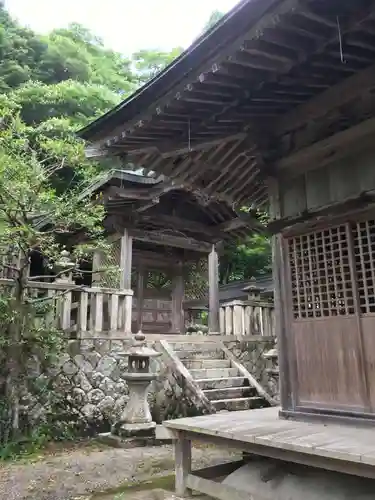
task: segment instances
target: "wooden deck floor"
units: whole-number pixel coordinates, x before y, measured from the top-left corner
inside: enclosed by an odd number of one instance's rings
[[[268,408],[264,409],[224,413],[207,416],[180,419],[166,422],[165,426],[184,439],[209,442],[228,446],[255,454],[283,460],[362,476],[375,478],[375,427],[356,427],[352,425],[312,422],[302,422],[280,419],[278,415],[279,408]]]

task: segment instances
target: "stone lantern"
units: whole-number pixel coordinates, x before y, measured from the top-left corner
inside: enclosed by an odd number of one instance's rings
[[[157,424],[152,421],[150,410],[147,398],[149,385],[157,376],[150,371],[150,360],[162,354],[151,348],[147,347],[144,333],[138,332],[134,337],[133,345],[125,352],[118,355],[128,357],[128,372],[123,375],[123,379],[127,381],[129,392],[129,400],[125,409],[121,416],[119,421],[113,428],[113,434],[126,438],[135,437],[152,437]]]
[[[273,397],[275,401],[280,402],[279,387],[279,374],[278,357],[277,338],[275,341],[275,347],[264,353],[263,356],[266,359],[271,361],[271,367],[267,368],[266,371],[270,379],[270,383],[272,387]]]
[[[73,270],[76,264],[71,259],[69,251],[68,252],[65,248],[61,253],[58,261],[55,266],[59,276],[55,280],[55,282],[60,283],[73,283]]]

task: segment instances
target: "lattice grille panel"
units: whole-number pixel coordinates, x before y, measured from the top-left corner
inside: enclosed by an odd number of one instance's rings
[[[375,267],[374,263],[375,255],[375,220],[361,222],[356,224],[353,229],[354,250],[357,279],[359,302],[359,306],[362,314],[371,313],[375,313]]]
[[[160,291],[163,290],[170,292],[172,287],[172,276],[165,272],[161,271],[147,271],[147,280],[146,289],[155,289]]]
[[[101,254],[100,261],[100,268],[105,269],[115,268],[119,268],[120,264],[121,246],[121,239],[113,242],[110,247],[105,253]],[[101,275],[94,275],[97,286],[112,288],[118,289],[120,285],[120,280],[119,271],[111,273],[112,272],[105,273]]]
[[[340,226],[299,236],[288,238],[287,244],[291,274],[291,279],[293,314],[296,319],[325,317],[343,315],[351,315],[355,313],[352,283],[351,279],[349,255],[349,245],[345,224]]]
[[[185,290],[185,300],[197,300],[204,299],[208,297],[208,258],[203,258],[198,261],[191,264],[188,268],[186,273]]]

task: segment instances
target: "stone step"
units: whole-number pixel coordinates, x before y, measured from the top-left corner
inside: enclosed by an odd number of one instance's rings
[[[248,410],[253,408],[257,408],[261,407],[263,402],[264,402],[262,398],[258,396],[252,397],[246,397],[231,399],[225,399],[210,401],[217,411],[225,410],[230,411],[235,411]]]
[[[229,387],[217,389],[207,389],[203,390],[206,397],[211,401],[220,400],[235,399],[252,397],[257,396],[256,390],[254,388],[247,386],[241,387]]]
[[[180,341],[182,342],[169,342],[169,343],[175,352],[184,351],[194,351],[198,350],[203,351],[221,351],[220,347],[217,343],[211,342],[200,342],[202,343],[194,342],[195,343],[190,342],[186,342]]]
[[[178,356],[180,360],[189,359],[224,359],[224,352],[220,350],[204,350],[199,348],[192,350],[180,350],[176,351]]]
[[[218,369],[225,368],[231,368],[231,364],[230,360],[222,359],[186,359],[182,360],[184,365],[189,369],[203,369],[220,368]]]
[[[244,386],[247,381],[244,377],[235,376],[233,377],[222,378],[218,377],[197,379],[194,380],[202,390],[216,389],[228,388],[239,387]]]
[[[213,368],[209,369],[191,369],[190,372],[194,379],[215,378],[223,378],[234,377],[238,375],[238,370],[235,368]]]

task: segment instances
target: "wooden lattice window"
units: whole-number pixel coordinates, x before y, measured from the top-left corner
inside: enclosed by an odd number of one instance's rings
[[[110,244],[106,252],[101,253],[100,258],[97,262],[98,266],[103,269],[119,268],[120,264],[121,244],[121,240],[119,239]],[[120,279],[119,272],[115,273],[103,273],[95,276],[95,280],[96,286],[106,287],[116,289],[118,289],[120,284]]]
[[[298,236],[287,239],[287,244],[291,276],[292,301],[294,318],[298,319],[323,317],[355,314],[352,283],[350,270],[349,247],[346,225],[335,227]]]
[[[353,228],[353,232],[354,250],[356,270],[358,293],[360,311],[362,314],[371,313],[375,313],[375,267],[374,263],[375,255],[375,219],[357,223]]]

